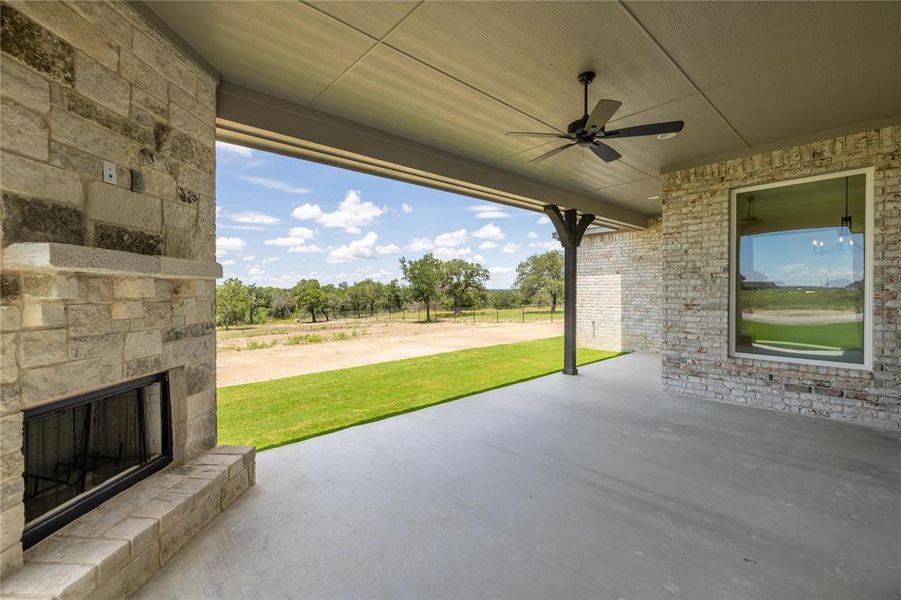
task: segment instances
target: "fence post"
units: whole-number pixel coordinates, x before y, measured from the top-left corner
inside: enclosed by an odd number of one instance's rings
[[[525,305],[523,305],[522,308],[522,323],[524,323],[525,307]]]
[[[477,322],[476,321],[476,318],[475,307],[473,307],[472,312],[473,319],[473,323]]]
[[[499,309],[500,308],[496,307],[496,323],[499,323]]]
[[[550,318],[552,324],[553,322],[554,312],[552,308],[550,312]]]

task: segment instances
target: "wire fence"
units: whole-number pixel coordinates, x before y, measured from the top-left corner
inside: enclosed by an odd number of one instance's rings
[[[554,308],[548,305],[526,305],[508,308],[474,307],[457,310],[441,308],[433,308],[428,312],[432,322],[486,323],[505,323],[562,322],[564,314],[562,304]],[[350,311],[340,311],[336,314],[331,312],[326,318],[323,314],[316,314],[316,323],[339,322],[397,322],[401,321],[416,322],[426,322],[427,311],[421,305],[398,310]],[[313,319],[309,312],[301,313],[297,322],[312,323]]]

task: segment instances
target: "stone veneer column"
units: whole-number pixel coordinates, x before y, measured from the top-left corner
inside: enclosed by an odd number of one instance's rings
[[[0,115],[0,158],[2,198],[2,248],[21,242],[47,242],[214,263],[215,243],[214,156],[216,79],[170,44],[124,2],[9,2],[2,3],[0,40],[2,79]],[[21,565],[23,516],[22,410],[153,372],[172,369],[185,394],[175,432],[178,458],[184,459],[216,444],[214,280],[153,276],[131,277],[56,270],[4,269],[0,283],[0,389],[2,393],[0,443],[0,573]],[[116,165],[117,184],[102,182],[103,161]],[[132,191],[132,174],[143,178],[143,191]]]
[[[900,126],[892,126],[758,154],[745,158],[669,173],[665,179],[663,221],[663,382],[666,389],[711,398],[797,413],[823,416],[892,430],[901,430],[901,160],[899,156]],[[728,357],[729,251],[729,213],[730,189],[865,167],[875,168],[873,239],[873,369],[866,371],[834,367],[819,367]]]

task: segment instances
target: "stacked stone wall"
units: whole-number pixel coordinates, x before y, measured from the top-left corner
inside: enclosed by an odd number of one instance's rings
[[[179,51],[124,2],[9,1],[0,6],[0,182],[2,209],[2,245],[44,242],[211,263],[215,262],[214,142],[217,79]],[[155,372],[179,370],[185,379],[184,410],[174,426],[176,459],[184,459],[213,446],[216,442],[214,280],[88,274],[79,271],[3,269],[0,333],[2,416],[0,492],[0,566],[4,573],[21,564],[23,517],[22,410]],[[104,162],[112,163],[117,182],[103,181]]]

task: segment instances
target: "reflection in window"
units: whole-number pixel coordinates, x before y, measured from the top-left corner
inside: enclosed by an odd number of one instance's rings
[[[734,195],[735,259],[734,349],[735,353],[864,365],[865,273],[866,174],[856,174],[791,185],[741,192]]]

